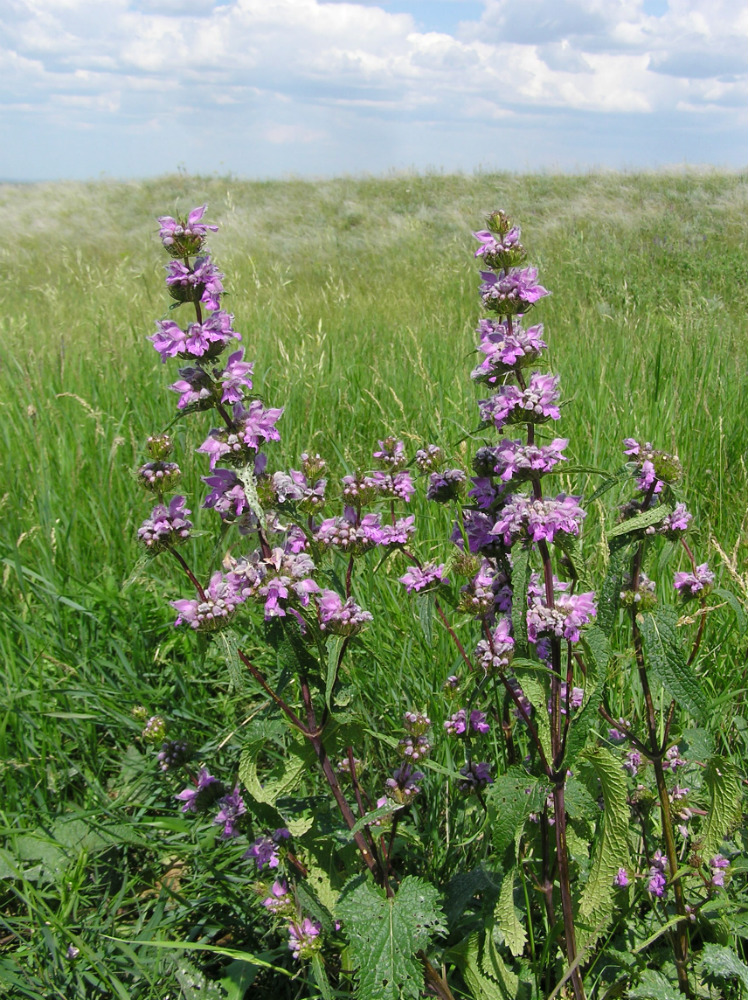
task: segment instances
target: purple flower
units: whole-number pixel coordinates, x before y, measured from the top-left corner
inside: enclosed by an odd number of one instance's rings
[[[463,792],[480,791],[488,785],[493,783],[493,779],[490,773],[490,764],[487,762],[471,762],[460,769],[460,774],[462,778],[458,785],[459,790]]]
[[[424,449],[418,449],[416,453],[415,460],[416,464],[420,471],[424,473],[430,471],[439,465],[443,460],[443,451],[439,446],[432,444],[427,444]]]
[[[243,486],[236,473],[227,469],[217,468],[211,476],[203,477],[203,481],[211,487],[211,491],[206,497],[203,503],[204,508],[213,508],[223,518],[232,518],[241,516],[244,512],[250,509]]]
[[[309,958],[319,949],[320,943],[318,939],[321,929],[321,925],[305,917],[300,923],[291,923],[288,928],[289,936],[288,946],[294,959]]]
[[[262,901],[262,905],[271,913],[278,915],[289,909],[293,908],[293,901],[290,896],[286,882],[276,880],[271,886],[269,891],[270,895]]]
[[[186,499],[182,496],[174,496],[167,507],[161,504],[155,506],[152,511],[150,517],[146,519],[138,530],[138,538],[153,555],[163,551],[172,546],[180,543],[188,538],[193,524],[186,517],[192,512],[184,506]]]
[[[242,600],[224,577],[220,571],[215,571],[205,592],[205,599],[181,599],[170,603],[179,613],[174,625],[186,624],[196,631],[213,631],[226,624]]]
[[[420,783],[424,777],[423,773],[413,769],[410,763],[405,762],[393,772],[393,776],[385,781],[385,785],[388,795],[398,802],[404,804],[412,800],[414,796],[420,792]]]
[[[678,503],[671,514],[668,514],[663,520],[658,527],[659,532],[664,534],[675,535],[679,532],[686,531],[692,518],[692,516],[683,503]]]
[[[285,828],[278,828],[271,834],[266,834],[259,837],[253,842],[242,857],[254,859],[258,871],[266,866],[272,869],[277,868],[279,863],[279,855],[278,846],[281,841],[290,837],[289,831]]]
[[[533,500],[526,496],[517,494],[511,497],[506,505],[500,512],[489,534],[502,540],[505,546],[509,547],[516,541],[525,536],[537,542],[544,540],[552,542],[558,531],[578,536],[582,520],[587,514],[578,504],[580,497],[567,496],[562,494],[554,499]]]
[[[253,385],[251,376],[254,368],[254,362],[242,362],[243,348],[230,355],[225,368],[217,374],[221,381],[222,389],[221,402],[230,404],[241,403],[243,396],[243,389],[252,389]]]
[[[680,754],[678,745],[674,745],[667,750],[662,763],[664,769],[671,769],[674,773],[678,767],[684,766],[687,762],[684,758],[680,757]]]
[[[494,465],[493,472],[506,482],[512,479],[519,481],[538,478],[552,469],[558,462],[566,460],[562,452],[568,444],[568,439],[559,439],[552,440],[550,445],[542,446],[528,445],[519,440],[506,440],[494,449]]]
[[[177,403],[178,409],[183,409],[189,406],[208,407],[212,406],[214,402],[214,383],[209,374],[199,367],[179,368],[180,379],[168,387],[172,390],[181,394]]]
[[[626,868],[620,867],[614,879],[614,886],[621,888],[626,888],[629,884],[629,880]]]
[[[652,859],[652,863],[649,873],[649,880],[647,888],[651,894],[660,898],[664,896],[666,887],[665,866],[665,860],[661,853],[658,849]]]
[[[500,275],[489,272],[481,272],[483,283],[480,288],[480,292],[484,306],[488,309],[504,315],[512,313],[525,313],[536,302],[549,293],[545,288],[536,283],[538,273],[536,268],[517,269],[513,267]]]
[[[146,488],[160,495],[172,487],[181,474],[180,467],[176,463],[157,460],[146,463],[138,468],[137,475],[139,482]]]
[[[359,633],[367,623],[373,620],[373,614],[363,610],[350,597],[344,601],[335,591],[325,589],[321,591],[317,599],[319,613],[320,629],[331,634],[349,636]]]
[[[513,655],[514,641],[510,634],[511,622],[508,618],[500,618],[489,639],[482,639],[477,645],[475,651],[476,660],[482,666],[485,671],[496,670],[503,671],[509,664]]]
[[[520,228],[515,226],[504,234],[495,234],[489,231],[485,231],[473,232],[472,235],[482,244],[474,254],[475,257],[497,254],[513,248],[518,244],[520,236]]]
[[[495,395],[488,399],[479,401],[480,418],[486,424],[492,423],[499,430],[506,425],[523,422],[539,423],[551,419],[557,420],[561,417],[558,405],[559,393],[558,388],[559,376],[536,373],[532,374],[527,387],[523,390],[513,385],[502,386]]]
[[[730,861],[719,853],[710,860],[709,864],[711,871],[711,882],[712,886],[720,888],[724,886],[725,876],[725,871],[730,865]]]
[[[527,613],[528,639],[535,643],[541,636],[554,636],[573,642],[579,642],[581,626],[588,623],[596,614],[596,608],[594,591],[575,595],[561,594],[556,598],[554,608],[549,608],[539,601],[531,606]]]
[[[486,720],[486,716],[484,712],[477,710],[471,710],[468,721],[466,710],[462,708],[455,713],[444,723],[444,727],[447,732],[453,735],[462,736],[466,734],[469,725],[470,729],[476,733],[485,734],[490,731],[490,727]]]
[[[506,321],[497,322],[487,319],[482,319],[477,330],[481,335],[480,351],[485,355],[484,361],[472,371],[471,376],[474,380],[492,384],[507,373],[532,364],[548,346],[542,338],[543,328],[541,324],[524,330],[518,321],[513,321],[511,332]]]
[[[205,224],[200,221],[207,206],[203,205],[190,211],[186,221],[182,219],[177,219],[167,216],[159,217],[158,221],[160,226],[159,235],[164,246],[169,250],[173,249],[180,253],[195,253],[208,231],[218,231],[218,226]]]
[[[465,473],[458,469],[449,469],[441,473],[432,473],[429,480],[429,486],[427,490],[426,498],[440,503],[447,503],[458,497],[467,478]]]
[[[433,563],[428,563],[421,567],[413,566],[398,580],[405,586],[408,593],[416,592],[448,581],[445,575],[445,564],[437,565]]]
[[[641,755],[639,751],[633,750],[627,753],[622,767],[632,776],[636,776],[641,765]]]
[[[173,298],[179,302],[202,302],[210,310],[218,310],[220,306],[220,295],[223,290],[222,275],[211,261],[208,254],[196,258],[192,267],[185,264],[180,260],[173,260],[166,265],[167,271],[166,283]]]
[[[230,839],[239,835],[236,825],[239,818],[247,811],[237,785],[233,791],[228,793],[218,801],[220,809],[214,820],[214,824],[219,825],[223,824],[224,829],[221,833],[222,839]]]
[[[209,360],[220,354],[230,339],[241,340],[241,336],[232,328],[233,316],[221,310],[214,312],[203,324],[193,323],[184,331],[172,320],[156,321],[157,332],[148,338],[161,356],[162,362],[174,357]]]
[[[715,577],[714,573],[710,570],[706,562],[696,567],[694,573],[682,572],[677,572],[674,576],[674,587],[685,600],[695,597],[703,590],[708,590],[714,582]]]
[[[176,800],[183,802],[181,812],[202,812],[211,806],[224,792],[224,787],[222,783],[208,772],[206,768],[201,767],[195,787],[187,788],[175,795]]]
[[[373,453],[373,457],[382,465],[389,470],[393,471],[404,466],[407,462],[407,457],[405,453],[403,442],[395,439],[394,437],[390,437],[379,441],[379,449]]]

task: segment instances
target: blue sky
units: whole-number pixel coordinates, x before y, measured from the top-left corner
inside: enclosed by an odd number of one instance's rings
[[[154,176],[179,169],[254,178],[379,173],[395,170],[565,170],[654,168],[685,164],[738,168],[748,166],[748,4],[741,0],[300,0],[2,0],[0,16],[0,180]]]

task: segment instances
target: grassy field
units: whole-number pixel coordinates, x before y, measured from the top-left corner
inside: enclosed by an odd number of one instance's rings
[[[176,397],[165,386],[175,377],[145,339],[168,308],[155,217],[209,203],[209,218],[222,228],[210,241],[248,357],[256,359],[256,385],[269,405],[286,407],[272,467],[296,466],[300,451],[320,451],[334,475],[368,465],[377,438],[397,433],[411,449],[433,440],[467,462],[480,392],[469,381],[479,309],[471,230],[481,229],[486,211],[502,206],[518,222],[541,282],[554,293],[537,308],[568,405],[558,431],[569,439],[570,465],[613,471],[621,465],[621,440],[629,435],[678,452],[684,464],[686,500],[695,517],[692,545],[742,601],[748,596],[717,555],[714,539],[744,573],[748,474],[745,463],[748,386],[748,179],[744,174],[652,174],[419,176],[259,183],[174,176],[147,182],[0,186],[5,238],[0,249],[0,404],[2,444],[0,499],[0,642],[5,690],[0,717],[2,804],[0,989],[15,997],[134,996],[151,999],[181,996],[171,952],[131,941],[241,939],[253,911],[229,860],[214,859],[209,870],[182,861],[192,830],[173,810],[173,786],[157,780],[130,710],[138,704],[173,719],[205,755],[235,767],[243,723],[260,705],[256,691],[230,682],[218,645],[196,655],[194,643],[172,630],[168,601],[184,591],[170,564],[144,562],[135,533],[148,508],[130,471],[143,461],[143,440],[172,422]],[[428,704],[429,692],[444,681],[451,652],[403,647],[397,596],[373,578],[362,584],[376,590],[393,617],[374,627],[375,660],[352,674],[351,683],[377,727],[409,704]],[[726,732],[740,744],[744,666],[738,617],[727,605],[711,618],[706,638],[709,686],[734,695],[726,707]],[[203,464],[188,458],[207,430],[200,416],[173,428],[196,512]],[[437,551],[449,522],[423,510],[434,530],[418,536],[422,552]],[[219,558],[207,536],[190,541],[192,563]],[[581,472],[562,477],[565,489],[592,492],[596,476]],[[65,952],[71,942],[83,952],[87,974],[72,971]]]

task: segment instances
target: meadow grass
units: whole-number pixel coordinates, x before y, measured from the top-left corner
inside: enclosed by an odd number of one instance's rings
[[[170,953],[120,943],[218,936],[246,940],[247,894],[241,879],[216,860],[209,869],[178,867],[181,847],[192,835],[173,809],[171,784],[157,783],[130,709],[139,704],[163,713],[189,733],[200,755],[236,766],[243,722],[261,708],[255,689],[230,680],[221,644],[202,649],[173,629],[167,601],[185,592],[179,576],[164,560],[145,563],[134,537],[148,508],[130,471],[142,461],[145,437],[171,424],[176,396],[165,388],[172,377],[145,338],[169,308],[154,218],[208,202],[210,218],[222,227],[210,243],[230,294],[226,298],[267,404],[286,406],[273,468],[297,465],[300,451],[322,452],[334,475],[368,465],[374,444],[388,432],[404,437],[409,450],[434,440],[465,462],[473,451],[479,391],[470,382],[478,309],[473,237],[488,210],[503,206],[518,222],[542,283],[554,293],[537,308],[568,405],[560,425],[572,468],[612,472],[622,465],[621,440],[629,435],[678,452],[684,464],[687,503],[696,516],[692,547],[716,564],[712,537],[744,562],[743,523],[748,505],[745,453],[748,364],[745,319],[748,308],[748,183],[745,174],[664,174],[414,176],[256,183],[178,175],[147,182],[0,186],[5,238],[1,251],[0,390],[2,448],[0,645],[5,695],[0,724],[4,899],[0,980],[17,996],[162,996],[173,972]],[[431,644],[408,636],[409,610],[382,575],[369,572],[360,585],[388,613],[375,623],[350,673],[350,688],[369,714],[372,732],[389,728],[407,705],[426,705],[453,665],[454,655],[441,635]],[[706,635],[708,684],[724,701],[730,740],[742,735],[741,619],[728,604],[714,614]],[[198,511],[203,464],[188,457],[206,433],[200,416],[173,426],[193,511]],[[450,527],[446,515],[421,507],[418,549],[437,552]],[[206,521],[185,552],[194,565],[218,564]],[[591,492],[600,478],[589,471],[564,473],[562,488]],[[71,941],[85,951],[87,973],[75,979],[63,954]],[[664,581],[679,553],[670,547],[654,571]],[[432,863],[437,874],[450,864],[445,852]],[[591,514],[599,523],[612,516],[599,504]],[[599,568],[602,556],[590,543],[588,560]],[[736,583],[722,567],[721,584],[734,589]],[[628,684],[624,673],[616,680],[623,700]]]

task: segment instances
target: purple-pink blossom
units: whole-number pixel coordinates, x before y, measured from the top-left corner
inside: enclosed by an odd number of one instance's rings
[[[528,445],[520,440],[504,440],[494,450],[494,471],[504,482],[514,479],[518,481],[537,478],[549,472],[558,462],[567,460],[562,453],[569,443],[567,439],[556,438],[547,446]]]
[[[290,923],[288,928],[289,936],[288,946],[294,959],[309,958],[319,947],[319,937],[321,930],[321,925],[306,916],[302,921]]]
[[[479,401],[479,411],[481,420],[486,424],[493,424],[498,430],[509,424],[524,422],[540,423],[550,419],[560,419],[560,410],[557,404],[560,396],[558,388],[559,377],[549,374],[536,373],[532,375],[525,390],[511,384],[500,387],[496,394],[488,399]]]
[[[483,283],[480,287],[480,293],[484,306],[488,309],[504,315],[512,313],[524,313],[541,298],[549,294],[545,288],[537,283],[538,272],[536,268],[523,269],[511,268],[499,275],[489,272],[481,272]]]
[[[246,811],[246,807],[237,785],[233,790],[225,795],[218,801],[219,811],[214,819],[214,824],[224,826],[221,835],[222,839],[231,839],[239,835],[237,824],[238,820]]]
[[[150,516],[144,521],[138,531],[138,538],[153,555],[188,539],[192,523],[187,519],[191,511],[185,507],[185,498],[181,496],[174,496],[167,507],[162,504],[155,505]]]
[[[159,235],[165,248],[170,249],[177,245],[184,244],[185,240],[201,242],[208,231],[218,232],[218,226],[201,223],[202,218],[207,206],[204,205],[191,210],[186,221],[166,216],[159,217]]]
[[[508,618],[502,617],[490,634],[490,637],[479,641],[475,650],[476,661],[485,671],[496,670],[503,671],[509,664],[513,655],[514,645],[514,640],[510,634],[511,628],[511,622]]]
[[[533,363],[547,346],[542,337],[543,328],[541,324],[524,330],[518,320],[513,321],[511,332],[506,321],[498,322],[487,319],[481,319],[478,329],[482,339],[478,349],[485,355],[484,360],[472,371],[471,376],[475,381],[483,381],[492,384],[509,372]]]
[[[174,797],[182,803],[182,812],[200,812],[210,807],[224,792],[224,785],[204,768],[200,768],[195,786],[186,788]]]
[[[549,608],[540,600],[534,602],[527,613],[528,640],[535,642],[542,636],[552,636],[572,642],[579,642],[581,627],[591,621],[597,612],[594,591],[574,595],[562,593],[556,597],[553,608]]]
[[[330,634],[348,636],[356,634],[362,630],[367,623],[373,620],[373,615],[369,612],[362,609],[349,597],[344,601],[338,593],[324,588],[316,598],[319,612],[320,629]]]
[[[445,575],[445,564],[437,565],[433,563],[428,563],[421,566],[411,566],[408,570],[399,580],[405,587],[408,593],[420,591],[448,581]]]
[[[568,496],[562,494],[552,499],[534,500],[525,495],[514,495],[498,514],[489,534],[502,540],[505,546],[509,547],[520,538],[527,537],[534,541],[552,541],[558,532],[574,535],[578,535],[582,521],[587,514],[579,505],[580,497]]]
[[[174,626],[187,624],[196,631],[212,631],[222,626],[234,613],[241,600],[220,571],[216,571],[211,578],[209,585],[204,591],[205,599],[181,599],[169,603],[179,612]]]
[[[694,572],[677,572],[674,576],[674,587],[685,600],[696,597],[701,591],[709,589],[713,583],[716,575],[710,570],[707,563],[703,563],[695,568]]]

